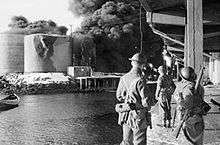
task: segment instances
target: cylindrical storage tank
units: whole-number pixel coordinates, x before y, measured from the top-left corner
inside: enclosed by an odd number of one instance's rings
[[[72,62],[72,42],[71,44],[72,39],[71,38],[67,36],[57,35],[37,34],[31,34],[33,35],[29,35],[25,36],[24,43],[24,71],[27,72],[66,72],[68,66],[71,66]]]
[[[0,75],[2,75],[6,73],[23,72],[24,70],[24,36],[26,35],[20,34],[14,34],[0,33],[0,71]]]

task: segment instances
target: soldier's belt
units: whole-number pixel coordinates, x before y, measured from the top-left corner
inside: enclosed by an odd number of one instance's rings
[[[117,105],[116,103],[115,110],[117,112],[126,112],[130,111],[130,108],[128,103],[118,103]]]
[[[122,112],[120,113],[124,112],[128,112],[131,111],[131,110],[128,103],[118,103],[117,105],[116,103],[115,110],[117,112]],[[136,109],[136,111],[141,110],[146,108],[143,107],[136,107],[135,111]]]

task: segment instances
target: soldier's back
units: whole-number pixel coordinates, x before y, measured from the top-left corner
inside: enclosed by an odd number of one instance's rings
[[[130,71],[123,76],[122,75],[122,79],[124,83],[126,86],[126,88],[129,88],[132,82],[133,82],[138,79],[142,79],[141,78],[140,70],[132,70]]]

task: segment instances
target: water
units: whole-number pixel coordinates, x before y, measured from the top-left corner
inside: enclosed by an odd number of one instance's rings
[[[84,145],[101,144],[99,145],[108,144],[115,144],[120,142],[121,134],[120,126],[117,125],[117,115],[114,111],[114,106],[116,102],[114,93],[93,93],[89,94],[77,94],[43,95],[31,95],[22,97],[21,104],[17,107],[12,109],[1,111],[0,116],[0,145],[48,145],[52,144],[63,145]]]

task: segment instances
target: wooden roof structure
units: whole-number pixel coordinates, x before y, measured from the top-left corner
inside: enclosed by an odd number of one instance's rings
[[[154,32],[157,33],[166,39],[169,46],[182,49],[184,48],[184,39],[185,29],[187,18],[187,0],[139,0],[146,11],[146,18],[148,23],[152,25]],[[203,52],[220,52],[220,0],[202,0],[202,4],[203,34]]]

